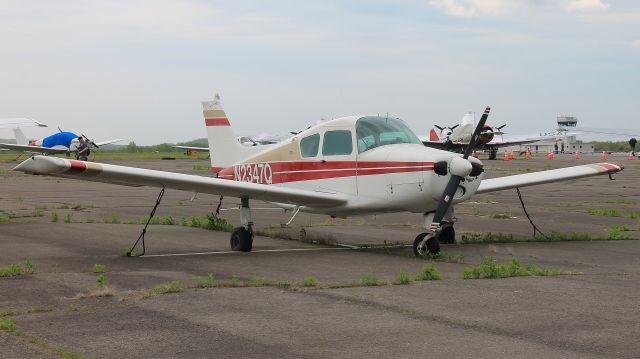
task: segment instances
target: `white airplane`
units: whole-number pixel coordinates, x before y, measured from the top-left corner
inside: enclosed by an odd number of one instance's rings
[[[28,142],[27,138],[24,135],[20,128],[25,127],[48,127],[47,125],[35,120],[27,118],[2,118],[0,121],[0,129],[12,129],[16,140],[16,144],[27,144]],[[0,151],[7,151],[10,149],[4,148],[0,148]]]
[[[475,118],[475,113],[469,112],[462,117],[461,123],[451,127],[442,127],[437,125],[433,126],[440,131],[439,135],[434,128],[430,130],[429,140],[422,139],[425,146],[461,153],[468,147],[474,133],[476,127]],[[536,142],[542,140],[555,139],[555,136],[548,135],[514,136],[513,135],[505,137],[502,131],[506,124],[496,127],[492,127],[485,124],[481,130],[479,140],[476,146],[476,150],[483,150],[489,152],[489,160],[495,159],[499,148]]]
[[[426,147],[401,119],[376,116],[351,116],[324,122],[266,149],[259,146],[245,147],[238,143],[219,99],[202,102],[210,149],[212,168],[216,178],[35,155],[16,166],[14,170],[32,174],[62,177],[132,186],[149,186],[161,188],[154,212],[167,188],[241,198],[240,216],[242,225],[232,232],[230,242],[232,250],[251,251],[253,240],[253,223],[251,217],[250,200],[270,201],[286,209],[294,209],[294,216],[300,211],[343,217],[359,214],[408,211],[423,214],[425,231],[414,238],[413,249],[417,256],[440,251],[440,242],[452,243],[455,237],[453,205],[466,200],[476,194],[623,171],[623,166],[609,163],[591,164],[489,179],[485,179],[482,161],[468,156],[477,144],[490,110],[486,109],[475,129],[471,142],[462,155]],[[144,229],[141,235],[144,254]]]

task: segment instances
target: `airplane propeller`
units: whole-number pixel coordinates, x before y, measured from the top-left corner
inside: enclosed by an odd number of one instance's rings
[[[89,139],[86,135],[82,134],[81,135],[89,144],[90,148],[92,147],[96,148],[100,148],[93,140]]]
[[[481,118],[476,127],[469,144],[466,148],[463,157],[453,157],[449,164],[449,170],[451,177],[445,188],[441,199],[435,213],[430,229],[434,231],[438,229],[445,215],[451,206],[453,198],[461,181],[471,173],[474,169],[468,158],[479,142],[480,135],[488,117],[491,108],[487,106]]]

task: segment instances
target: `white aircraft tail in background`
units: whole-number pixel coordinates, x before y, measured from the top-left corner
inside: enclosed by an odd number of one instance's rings
[[[16,144],[21,145],[28,145],[29,142],[27,138],[19,127],[14,127],[13,130],[15,136],[16,142]]]

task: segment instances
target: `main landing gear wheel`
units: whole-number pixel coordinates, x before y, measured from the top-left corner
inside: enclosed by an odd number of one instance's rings
[[[423,257],[429,254],[436,254],[440,252],[440,244],[437,238],[434,237],[432,233],[420,233],[415,239],[413,245],[413,252],[416,257]]]
[[[438,237],[439,242],[445,244],[454,244],[455,242],[455,231],[453,226],[446,226],[444,227],[443,227]]]
[[[231,249],[234,251],[250,252],[252,248],[252,244],[253,238],[252,234],[246,229],[243,227],[237,227],[231,234],[230,241]]]

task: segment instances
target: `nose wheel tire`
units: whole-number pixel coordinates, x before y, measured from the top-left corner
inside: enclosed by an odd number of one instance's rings
[[[250,252],[252,248],[252,244],[253,238],[252,234],[246,229],[243,227],[237,227],[231,234],[230,241],[231,249],[234,251]]]
[[[415,239],[413,245],[413,252],[416,257],[423,257],[429,254],[436,254],[440,252],[440,244],[437,238],[434,237],[432,233],[420,233]]]

